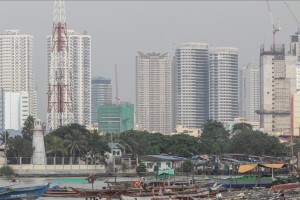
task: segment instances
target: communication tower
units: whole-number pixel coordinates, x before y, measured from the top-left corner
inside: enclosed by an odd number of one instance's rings
[[[71,87],[72,72],[69,63],[68,39],[67,30],[65,8],[65,2],[62,0],[55,0],[54,4],[53,27],[51,39],[51,61],[50,65],[48,69],[48,107],[47,114],[48,130],[52,130],[64,125],[71,123],[73,123],[73,105]]]

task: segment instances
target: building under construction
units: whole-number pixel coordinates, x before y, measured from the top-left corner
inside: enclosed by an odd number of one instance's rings
[[[98,108],[98,128],[100,132],[109,133],[119,133],[124,131],[129,130],[134,128],[134,105],[129,103],[121,102],[121,103],[102,105],[101,104]]]
[[[275,45],[273,44],[269,50],[265,50],[263,46],[261,47],[260,54],[260,86],[261,98],[260,109],[257,114],[260,114],[260,127],[264,129],[265,132],[273,133],[286,134],[290,134],[291,130],[291,98],[292,94],[296,92],[296,86],[295,82],[296,78],[296,69],[293,63],[295,63],[296,56],[285,56],[285,50],[284,45]]]

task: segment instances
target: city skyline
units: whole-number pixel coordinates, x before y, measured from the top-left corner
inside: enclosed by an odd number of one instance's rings
[[[87,2],[77,1],[66,1],[66,9],[68,29],[73,29],[79,32],[87,31],[93,37],[92,52],[92,76],[100,75],[111,78],[114,84],[114,64],[119,65],[119,79],[120,95],[122,100],[134,102],[135,98],[135,70],[135,61],[136,49],[145,52],[165,52],[170,51],[170,56],[174,55],[175,45],[184,42],[193,42],[208,43],[217,47],[227,46],[239,48],[239,66],[251,63],[258,63],[260,45],[264,43],[269,46],[272,40],[272,28],[266,2],[217,2],[195,1],[182,2],[178,1],[162,2],[133,2],[129,1],[123,2],[116,1],[112,2],[100,1]],[[35,85],[38,91],[38,117],[45,121],[47,105],[47,84],[46,79],[47,75],[46,50],[46,36],[51,34],[52,25],[53,5],[52,1],[39,2],[35,1],[13,2],[1,2],[0,11],[1,19],[4,19],[0,26],[1,32],[8,29],[20,30],[24,34],[34,35],[34,64],[36,81]],[[297,24],[284,6],[284,1],[271,1],[270,3],[274,18],[279,20],[283,29],[276,34],[276,42],[287,44],[290,36],[297,30]],[[297,10],[298,2],[288,2],[293,11]],[[148,33],[149,37],[144,38]]]

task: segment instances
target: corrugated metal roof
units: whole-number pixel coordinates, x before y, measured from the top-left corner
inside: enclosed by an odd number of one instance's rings
[[[162,155],[147,155],[155,158],[157,158],[165,160],[176,161],[181,161],[186,159],[182,157],[180,157],[166,156]]]

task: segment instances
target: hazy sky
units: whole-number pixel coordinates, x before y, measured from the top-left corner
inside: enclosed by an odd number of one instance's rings
[[[272,41],[272,28],[266,1],[154,1],[108,1],[89,1],[66,1],[67,27],[79,32],[87,31],[92,37],[92,76],[99,75],[110,78],[114,81],[114,65],[118,64],[119,87],[121,100],[135,102],[135,59],[137,49],[145,53],[152,52],[169,52],[173,55],[176,44],[184,42],[193,42],[208,43],[212,46],[224,46],[237,47],[239,51],[239,66],[251,63],[259,64],[259,53],[260,45],[264,43],[269,47]],[[0,1],[0,32],[9,29],[17,29],[26,34],[34,35],[35,73],[38,94],[38,117],[46,121],[47,98],[46,37],[52,30],[53,8],[53,1]],[[288,44],[289,36],[299,28],[284,3],[287,2],[299,20],[300,1],[269,1],[275,21],[279,21],[282,29],[276,36],[277,42]]]

